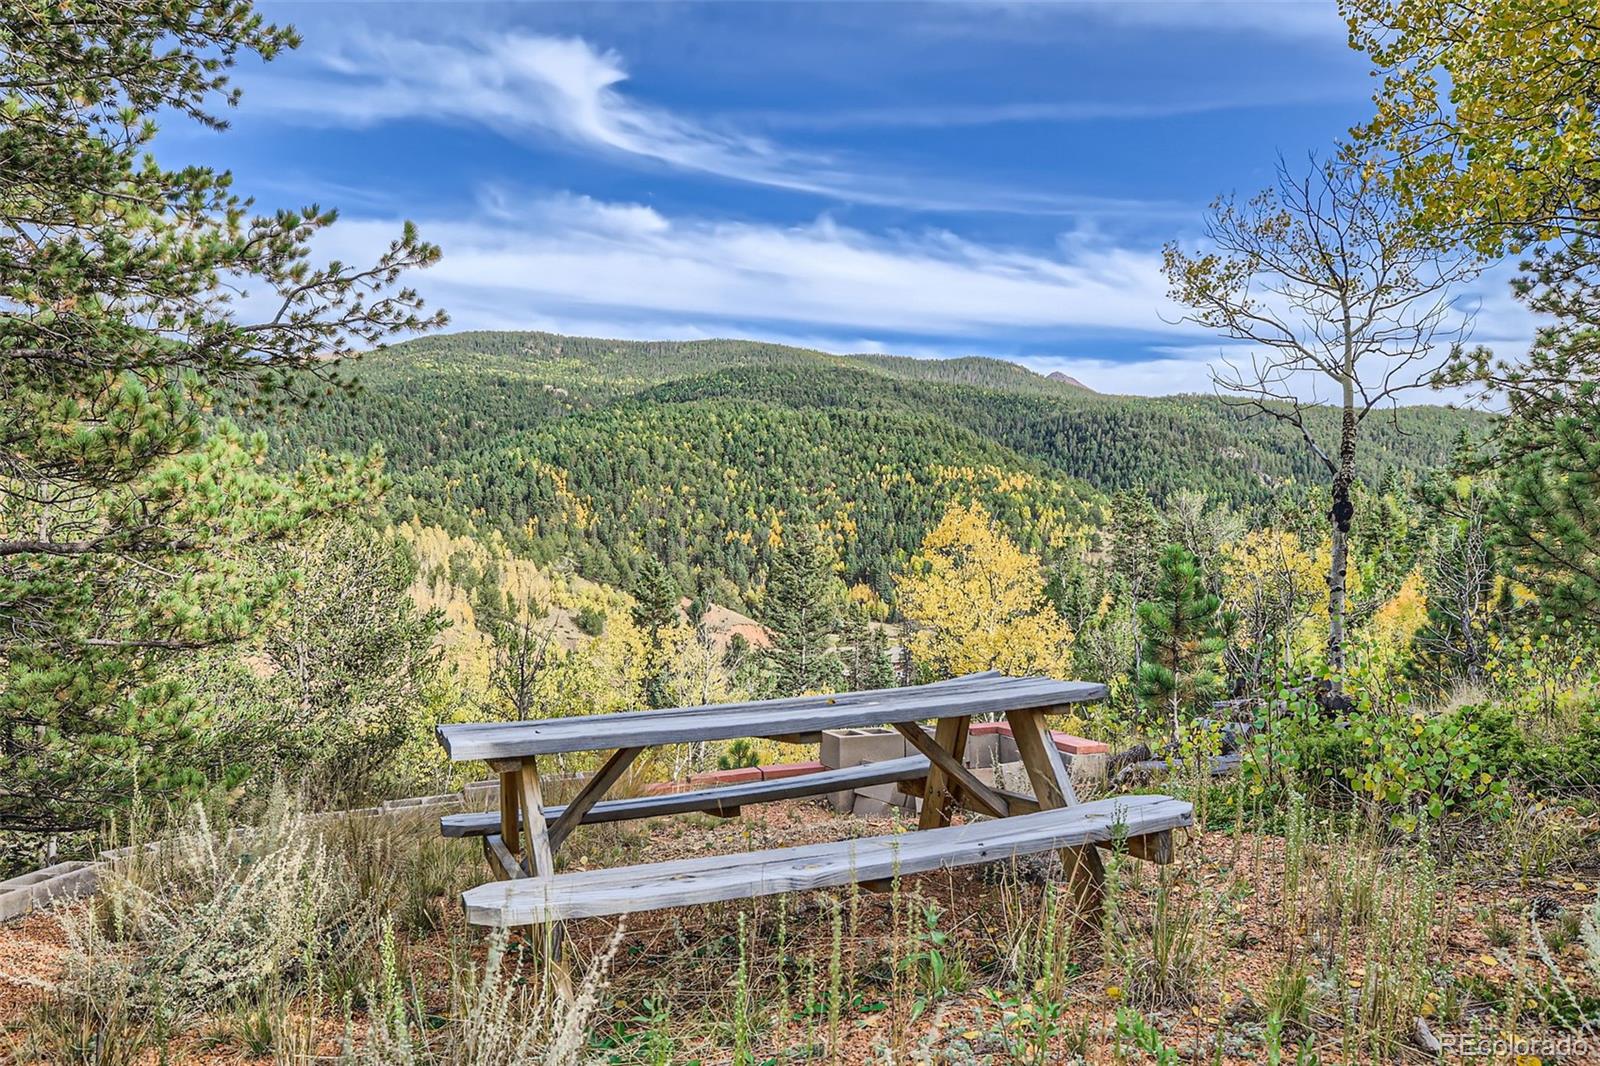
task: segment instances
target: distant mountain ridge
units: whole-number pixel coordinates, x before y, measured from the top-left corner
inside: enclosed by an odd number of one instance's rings
[[[352,366],[360,391],[336,397],[287,423],[267,423],[276,454],[291,462],[311,451],[357,451],[382,444],[396,483],[386,503],[395,517],[497,530],[540,563],[569,558],[584,576],[627,586],[644,552],[666,559],[683,581],[714,574],[717,601],[740,606],[759,585],[768,546],[791,520],[818,520],[836,532],[847,578],[889,593],[889,574],[904,562],[950,498],[979,498],[1028,546],[1040,551],[1107,522],[1110,491],[1132,487],[1161,498],[1191,488],[1245,509],[1259,510],[1304,497],[1323,475],[1295,431],[1269,419],[1248,420],[1213,396],[1129,397],[1095,393],[1064,374],[1041,375],[1008,361],[979,357],[933,360],[884,355],[840,355],[755,341],[631,342],[531,332],[469,332],[428,337],[369,354]],[[1414,407],[1368,422],[1359,476],[1371,484],[1389,475],[1413,475],[1445,461],[1459,433],[1486,431],[1486,417],[1437,407]],[[1318,432],[1337,431],[1332,411],[1311,413]]]

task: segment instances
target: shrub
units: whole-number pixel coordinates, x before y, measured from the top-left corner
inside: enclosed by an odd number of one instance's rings
[[[760,755],[755,745],[749,740],[741,738],[733,741],[725,752],[717,757],[718,770],[726,770],[753,767],[760,765]]]
[[[1256,738],[1245,770],[1257,779],[1258,789],[1285,775],[1311,795],[1327,799],[1343,787],[1380,807],[1396,827],[1412,832],[1425,820],[1436,820],[1467,808],[1495,812],[1505,809],[1509,779],[1528,773],[1531,766],[1527,742],[1508,710],[1494,703],[1471,705],[1440,713],[1376,707],[1365,693],[1359,695],[1353,711],[1335,718],[1325,717],[1310,699],[1290,696],[1266,731]]]
[[[607,616],[604,609],[591,605],[584,605],[577,610],[575,621],[578,629],[583,633],[592,637],[598,637],[604,632]]]
[[[560,996],[549,981],[529,981],[519,965],[506,965],[506,933],[493,932],[483,967],[457,961],[452,967],[450,996],[453,1024],[441,1027],[430,1024],[431,1012],[417,996],[416,983],[400,971],[392,933],[383,936],[379,980],[368,996],[373,1005],[366,1040],[360,1044],[347,1032],[340,1066],[573,1066],[592,1061],[587,1045],[591,1019],[600,1004],[607,974],[621,940],[624,928],[619,924],[604,952],[593,961],[570,999]]]
[[[196,808],[181,828],[147,846],[102,875],[96,906],[82,912],[63,912],[69,951],[62,995],[95,998],[108,982],[132,988],[137,1011],[169,1021],[186,1018],[241,1000],[251,1000],[296,987],[307,973],[328,961],[348,959],[370,944],[377,930],[373,909],[347,868],[309,818],[280,790],[274,794],[260,826],[246,830],[214,827],[203,809]]]

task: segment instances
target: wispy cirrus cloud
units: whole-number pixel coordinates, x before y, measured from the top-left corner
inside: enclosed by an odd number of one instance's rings
[[[736,325],[765,324],[793,331],[978,338],[1005,333],[1080,329],[1173,333],[1174,312],[1166,306],[1158,255],[1095,242],[1063,242],[1050,254],[977,243],[942,229],[878,234],[841,225],[825,215],[804,224],[786,225],[665,215],[650,207],[567,195],[528,198],[503,190],[485,195],[480,218],[423,222],[425,235],[445,248],[444,260],[418,280],[443,305],[512,305],[537,314],[581,312],[584,317],[687,322],[726,333]],[[388,237],[395,224],[348,220],[334,230],[343,244],[330,252],[346,259]]]
[[[733,116],[772,129],[827,130],[861,128],[933,128],[1031,123],[1065,124],[1121,120],[1126,121],[1174,118],[1266,107],[1277,107],[1288,103],[1311,104],[1339,98],[1336,94],[1322,90],[1268,99],[1258,97],[1135,101],[1110,100],[1021,101],[986,104],[958,104],[891,107],[745,112]]]
[[[1102,391],[1154,394],[1212,390],[1211,368],[1229,360],[1248,364],[1251,348],[1180,322],[1181,311],[1168,300],[1158,251],[1122,245],[1093,233],[1065,232],[1050,250],[1019,249],[973,241],[942,229],[877,233],[842,225],[826,215],[796,226],[666,214],[648,205],[569,194],[531,195],[512,187],[486,188],[471,219],[419,220],[425,235],[445,249],[442,263],[416,279],[429,302],[449,309],[459,328],[543,329],[570,334],[640,339],[747,337],[841,352],[884,352],[929,356],[1002,354],[1041,372],[1062,370]],[[1509,355],[1521,350],[1532,330],[1530,318],[1504,294],[1504,273],[1496,271],[1461,296],[1464,306],[1480,301],[1477,336]],[[395,232],[396,221],[345,220],[328,233],[320,251],[352,262],[371,255]],[[1307,375],[1294,388],[1305,399],[1328,400],[1327,384]],[[1461,398],[1422,391],[1406,396],[1407,403]],[[1098,347],[1107,355],[1057,355],[1063,348]]]
[[[427,119],[475,125],[514,139],[556,140],[571,147],[700,174],[855,203],[949,211],[985,211],[1096,215],[1141,214],[1177,208],[1146,201],[1009,189],[988,183],[980,187],[935,176],[896,173],[840,153],[796,149],[728,121],[696,120],[644,102],[623,90],[629,76],[623,57],[580,38],[519,32],[427,40],[366,31],[317,54],[296,75],[270,78],[251,91],[253,104],[262,111],[309,125],[366,126],[389,121]]]

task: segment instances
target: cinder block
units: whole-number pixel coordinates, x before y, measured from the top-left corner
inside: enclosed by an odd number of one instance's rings
[[[1012,735],[1008,730],[998,737],[998,762],[1003,763],[1020,761],[1020,752]]]
[[[915,798],[900,791],[895,783],[887,783],[859,788],[854,793],[855,797],[871,799],[904,808],[914,807]]]
[[[1103,753],[1069,754],[1063,756],[1075,785],[1103,785],[1107,776],[1108,755]]]
[[[97,889],[99,866],[79,863],[76,868],[0,894],[0,922],[46,906],[57,899],[71,899],[91,894]]]
[[[1053,731],[1051,735],[1059,752],[1069,755],[1104,755],[1109,754],[1109,745],[1103,742],[1075,736],[1063,732]]]
[[[856,796],[852,808],[853,816],[866,818],[886,816],[894,810],[893,805],[882,800],[861,796]]]
[[[968,739],[963,759],[963,763],[970,768],[985,767],[993,767],[999,760],[1000,734],[993,730],[978,733],[975,726]]]
[[[973,769],[973,774],[986,784],[999,789],[1032,796],[1033,791],[1025,769],[1020,761],[1002,762],[992,767],[978,768]]]
[[[823,731],[820,747],[820,760],[828,769],[839,769],[904,757],[908,753],[906,743],[900,733],[887,729],[847,728]]]

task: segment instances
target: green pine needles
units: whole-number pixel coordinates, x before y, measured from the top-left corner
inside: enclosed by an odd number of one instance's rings
[[[335,358],[399,334],[442,324],[398,279],[440,255],[409,226],[368,266],[311,262],[309,242],[337,216],[319,207],[262,214],[232,192],[230,174],[196,166],[163,167],[151,155],[158,115],[169,112],[221,130],[212,109],[237,102],[227,72],[241,54],[268,60],[299,42],[292,28],[266,24],[246,0],[134,0],[124,3],[18,0],[0,22],[0,387],[0,730],[0,829],[45,833],[92,828],[137,790],[164,796],[201,784],[193,740],[206,721],[180,685],[178,661],[194,650],[236,640],[257,625],[283,588],[284,578],[248,565],[252,547],[289,537],[315,517],[365,504],[383,487],[377,456],[348,462],[315,455],[296,475],[267,474],[263,441],[205,417],[222,398],[270,407],[341,385]],[[268,301],[264,321],[238,314],[232,298],[243,288]]]
[[[1206,588],[1202,569],[1194,554],[1179,544],[1169,545],[1160,557],[1150,598],[1141,603],[1138,609],[1143,642],[1137,682],[1139,695],[1152,714],[1163,713],[1170,721],[1174,738],[1179,735],[1184,716],[1215,695],[1221,685],[1220,666],[1226,643],[1219,626],[1220,598]]]

